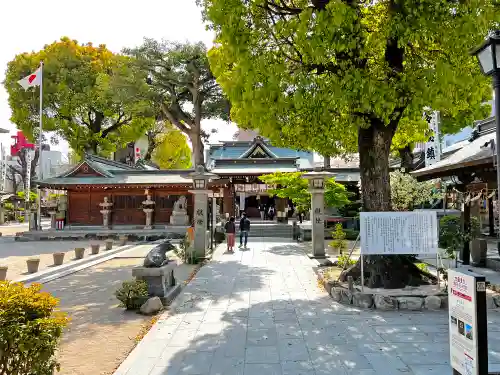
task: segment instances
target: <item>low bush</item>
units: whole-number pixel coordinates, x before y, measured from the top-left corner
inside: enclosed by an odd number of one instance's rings
[[[346,240],[355,241],[358,237],[359,235],[359,231],[352,229],[344,229],[345,234],[346,234],[345,238]]]
[[[148,291],[147,284],[144,280],[140,280],[134,279],[135,280],[127,281],[123,282],[121,287],[114,293],[116,297],[126,309],[133,309],[137,308],[137,300],[148,296]]]
[[[41,291],[41,284],[31,284],[28,288],[20,283],[14,283],[3,280],[0,284],[0,375],[52,375],[59,370],[59,364],[54,356],[64,328],[69,320],[65,314],[57,311],[58,300],[49,294]]]
[[[348,269],[350,266],[355,264],[356,262],[356,260],[350,258],[348,254],[343,254],[345,255],[340,255],[337,259],[337,263],[338,267],[345,269]]]
[[[335,224],[335,229],[332,233],[332,235],[333,241],[330,242],[330,246],[334,249],[340,254],[342,254],[344,250],[346,250],[347,249],[346,234],[343,229],[342,224]]]

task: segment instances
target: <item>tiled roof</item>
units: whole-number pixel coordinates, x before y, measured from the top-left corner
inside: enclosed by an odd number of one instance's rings
[[[46,179],[38,183],[42,186],[52,186],[61,185],[61,186],[86,184],[91,185],[115,185],[122,184],[126,185],[133,184],[145,185],[170,184],[191,184],[193,180],[187,174],[172,173],[174,174],[160,174],[154,171],[137,174],[117,174],[111,177],[79,176],[81,177],[57,177]]]
[[[299,170],[297,167],[290,164],[289,163],[285,164],[275,163],[277,164],[243,164],[237,165],[233,164],[219,165],[212,169],[211,172],[219,175],[242,174],[264,174],[278,172],[296,172]]]

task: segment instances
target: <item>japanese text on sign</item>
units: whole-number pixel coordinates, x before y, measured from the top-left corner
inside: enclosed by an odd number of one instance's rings
[[[368,255],[391,255],[414,254],[436,254],[438,250],[438,237],[437,216],[436,212],[430,212],[421,211],[417,212],[362,212],[360,215],[360,225],[361,253]]]

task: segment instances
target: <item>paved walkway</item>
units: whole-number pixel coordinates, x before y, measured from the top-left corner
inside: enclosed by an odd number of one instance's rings
[[[345,375],[438,375],[450,374],[448,343],[448,312],[407,313],[363,311],[336,304],[317,287],[316,277],[313,271],[314,262],[307,258],[299,245],[285,241],[273,242],[267,238],[264,242],[251,242],[249,250],[232,255],[223,253],[223,247],[219,247],[212,262],[204,267],[176,300],[171,311],[163,316],[114,374],[119,375]],[[489,357],[492,364],[500,364],[500,314],[490,313]]]

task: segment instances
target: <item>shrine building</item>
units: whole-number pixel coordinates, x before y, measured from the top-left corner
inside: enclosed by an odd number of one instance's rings
[[[171,225],[174,206],[182,197],[186,198],[187,214],[191,223],[193,215],[193,197],[189,191],[194,187],[190,175],[194,170],[161,170],[143,163],[131,165],[92,155],[86,155],[78,165],[60,175],[37,182],[41,188],[67,191],[66,204],[57,211],[64,211],[65,227],[99,226],[103,224],[103,204],[110,203],[109,226],[140,226],[145,224],[144,203],[148,196],[153,203],[152,226],[161,227]],[[231,141],[209,146],[206,153],[206,161],[207,171],[219,177],[209,181],[207,188],[213,191],[220,214],[238,215],[243,210],[251,217],[259,217],[259,205],[274,205],[278,214],[284,215],[289,202],[284,199],[270,197],[268,191],[269,187],[258,179],[262,175],[277,172],[313,171],[314,165],[313,153],[273,146],[262,137],[258,136],[248,141]],[[336,174],[337,181],[357,187],[359,179],[359,167],[347,166],[328,169]]]

